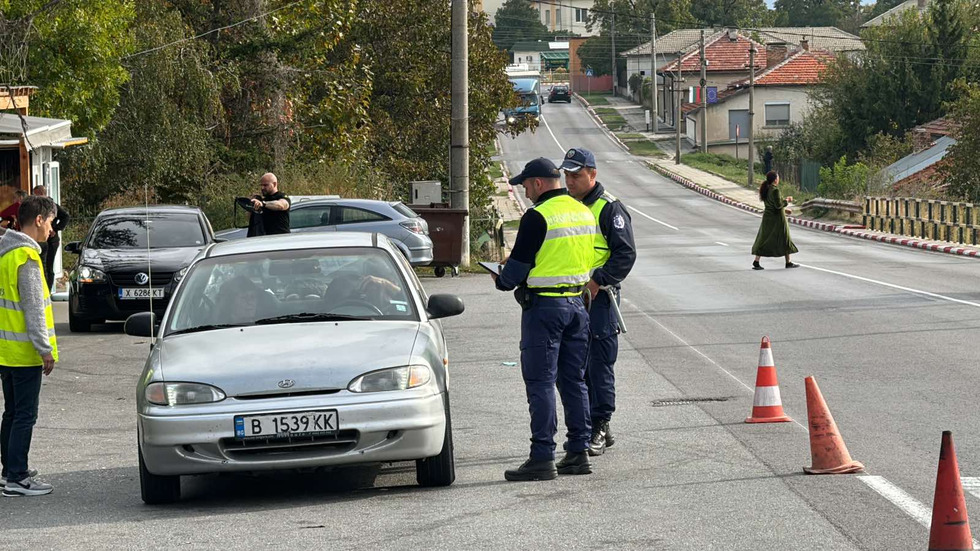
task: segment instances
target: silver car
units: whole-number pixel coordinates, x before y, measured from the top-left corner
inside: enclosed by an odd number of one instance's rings
[[[413,266],[429,265],[433,259],[433,246],[426,221],[403,203],[363,199],[345,199],[335,196],[291,196],[290,223],[292,233],[349,232],[377,232],[388,236]],[[233,240],[245,238],[247,233],[245,227],[218,231],[215,236],[220,239]]]
[[[391,241],[380,234],[338,233],[262,237],[209,245],[190,265],[157,329],[154,313],[133,314],[125,323],[128,335],[155,337],[137,389],[137,421],[142,499],[147,503],[172,502],[180,498],[180,476],[193,474],[309,468],[415,460],[419,485],[446,486],[455,480],[448,386],[448,355],[439,318],[461,314],[464,303],[454,295],[427,296],[408,262]]]

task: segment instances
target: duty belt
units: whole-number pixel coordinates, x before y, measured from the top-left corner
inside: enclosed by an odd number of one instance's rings
[[[527,290],[533,294],[552,293],[580,293],[587,287],[584,285],[575,285],[577,286],[557,287],[543,287],[527,288]]]

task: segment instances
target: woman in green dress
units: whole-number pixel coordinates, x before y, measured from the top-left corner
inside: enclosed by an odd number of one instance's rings
[[[786,217],[791,211],[785,207],[794,199],[790,196],[783,200],[778,188],[779,176],[774,170],[766,174],[766,179],[760,188],[760,199],[764,202],[765,208],[761,224],[751,252],[755,257],[752,267],[755,271],[764,269],[760,264],[761,257],[785,257],[785,268],[795,268],[800,266],[790,261],[790,255],[799,251],[791,239],[789,233],[789,225]]]

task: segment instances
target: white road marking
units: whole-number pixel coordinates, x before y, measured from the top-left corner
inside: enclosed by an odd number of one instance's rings
[[[961,482],[964,490],[980,500],[980,477],[961,477]]]
[[[805,264],[800,264],[801,266],[823,272],[841,276],[878,285],[928,297],[974,307],[980,307],[980,303],[962,300],[930,292],[902,286],[860,276]]]
[[[715,242],[716,244],[727,247],[729,246],[728,244],[721,242]]]
[[[559,141],[547,122],[546,118],[542,115],[540,119],[544,124],[544,125],[562,153],[563,156],[566,150]]]
[[[883,477],[870,475],[865,475],[856,477],[898,507],[928,530],[931,526],[932,512],[928,508],[909,494]],[[980,543],[974,538],[973,543],[974,548],[980,547]]]
[[[646,214],[631,206],[627,205],[628,209],[633,211],[650,220],[657,223],[674,230],[678,231],[680,230],[676,227],[654,218]]]
[[[641,314],[698,355],[723,372],[751,393],[755,395],[755,389],[747,384],[702,352],[690,344],[681,337],[672,331],[626,298],[622,298],[621,301],[626,304],[631,306]],[[807,427],[793,418],[793,422],[808,432]]]

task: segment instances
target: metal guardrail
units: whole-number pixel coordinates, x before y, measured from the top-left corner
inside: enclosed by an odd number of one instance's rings
[[[816,198],[805,202],[800,206],[801,210],[805,210],[809,208],[822,208],[847,212],[855,214],[863,214],[863,209],[861,204],[855,202],[820,198]]]
[[[864,224],[868,229],[926,239],[972,245],[980,244],[980,209],[972,203],[968,203],[908,198],[895,198],[865,197],[863,212]]]

